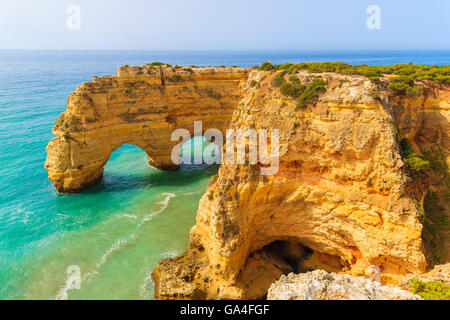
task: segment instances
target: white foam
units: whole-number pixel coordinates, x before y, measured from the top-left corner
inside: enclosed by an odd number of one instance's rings
[[[153,284],[150,278],[150,267],[146,266],[145,270],[145,274],[141,284],[140,284],[138,289],[139,295],[142,299],[147,300],[151,300],[153,296],[152,292],[153,286]]]
[[[180,255],[181,254],[180,252],[172,251],[167,251],[161,254],[164,257],[162,258],[166,258],[168,257],[173,258]]]
[[[160,209],[156,211],[151,213],[142,219],[142,221],[139,225],[138,227],[139,227],[146,222],[151,220],[153,216],[161,213],[164,211],[165,211],[169,204],[171,198],[175,197],[176,195],[172,193],[162,193],[163,196],[165,196],[165,199],[158,204],[162,205]]]
[[[68,268],[75,267],[76,267],[77,272],[68,274],[68,276],[65,282],[65,283],[58,292],[56,296],[57,301],[58,300],[67,300],[68,298],[68,291],[74,289],[79,289],[80,287],[81,281],[80,274],[80,270],[78,266],[71,266]]]
[[[160,201],[161,208],[144,217],[137,227],[135,231],[128,237],[124,239],[122,238],[117,240],[102,256],[99,261],[95,266],[94,270],[90,272],[83,275],[81,279],[81,283],[88,281],[95,275],[99,273],[99,269],[107,262],[111,255],[115,252],[119,250],[130,242],[136,240],[136,234],[144,223],[151,220],[153,216],[161,213],[166,210],[169,204],[171,198],[175,197],[176,195],[172,193],[162,193],[163,196],[165,196],[164,200]],[[73,289],[72,282],[73,284],[73,280],[69,277],[66,281],[63,287],[61,288],[56,296],[56,299],[61,300],[68,300],[68,291]],[[142,288],[143,294],[147,294],[147,283],[144,282],[141,286],[145,286]],[[137,216],[125,215],[122,216],[136,217]]]

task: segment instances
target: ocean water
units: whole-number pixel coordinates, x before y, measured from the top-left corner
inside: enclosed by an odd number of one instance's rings
[[[162,172],[148,166],[145,152],[134,146],[125,145],[115,151],[106,166],[103,181],[77,195],[60,195],[53,188],[44,166],[46,156],[45,147],[52,137],[51,129],[56,118],[65,110],[67,97],[77,86],[93,77],[115,73],[119,65],[135,65],[158,61],[189,66],[193,64],[206,66],[233,65],[249,67],[269,60],[274,63],[314,61],[341,61],[354,64],[382,65],[413,62],[420,64],[450,64],[450,51],[390,52],[155,52],[133,51],[0,51],[0,299],[153,299],[153,285],[148,276],[160,259],[182,254],[188,242],[188,232],[195,223],[195,216],[199,200],[206,188],[209,177],[217,172],[217,167],[201,165],[185,166],[175,172]],[[80,272],[79,287],[74,285],[71,266]],[[197,139],[192,146],[200,150],[205,143]]]

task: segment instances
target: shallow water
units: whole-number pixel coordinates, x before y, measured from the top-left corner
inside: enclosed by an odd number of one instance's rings
[[[83,51],[0,51],[0,299],[153,299],[153,286],[148,276],[160,259],[183,253],[188,242],[188,232],[195,223],[195,213],[210,176],[216,173],[218,167],[186,166],[175,172],[161,172],[148,166],[145,152],[134,146],[125,145],[114,152],[106,167],[103,182],[77,195],[58,195],[48,179],[44,164],[46,155],[45,148],[52,136],[51,129],[55,120],[65,109],[67,96],[83,82],[91,80],[94,75],[114,74],[120,65],[143,64],[157,60],[182,65],[236,65],[247,67],[270,60],[274,63],[313,61],[340,61],[357,64],[363,63],[377,65],[400,63],[450,64],[450,52],[328,52],[167,52]],[[74,289],[66,271],[72,264],[79,267],[81,278],[80,289]]]

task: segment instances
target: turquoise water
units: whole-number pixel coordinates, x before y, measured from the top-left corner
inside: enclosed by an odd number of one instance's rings
[[[379,65],[399,63],[450,64],[450,52],[305,52],[209,52],[41,51],[0,51],[0,299],[152,299],[154,287],[148,276],[160,259],[180,254],[187,246],[189,229],[195,224],[195,213],[210,176],[216,173],[218,167],[184,166],[177,172],[162,172],[148,167],[145,153],[137,147],[125,145],[114,152],[106,167],[103,181],[82,193],[75,195],[58,195],[48,180],[44,164],[46,155],[45,148],[52,136],[51,129],[56,118],[64,111],[67,97],[78,85],[97,76],[115,73],[119,65],[143,64],[157,60],[182,65],[236,65],[247,67],[269,60],[275,63],[311,61],[342,61],[350,63]],[[66,269],[73,265],[79,266],[81,274],[81,289],[70,289]],[[197,147],[201,148],[202,142],[197,140]]]

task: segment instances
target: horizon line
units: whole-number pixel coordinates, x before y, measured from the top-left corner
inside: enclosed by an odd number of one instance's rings
[[[442,51],[446,51],[450,52],[450,48],[446,49],[219,49],[215,50],[195,49],[42,49],[4,48],[0,48],[0,51],[116,51],[121,52],[125,51],[132,52],[364,52],[368,51],[375,52],[413,52]]]

